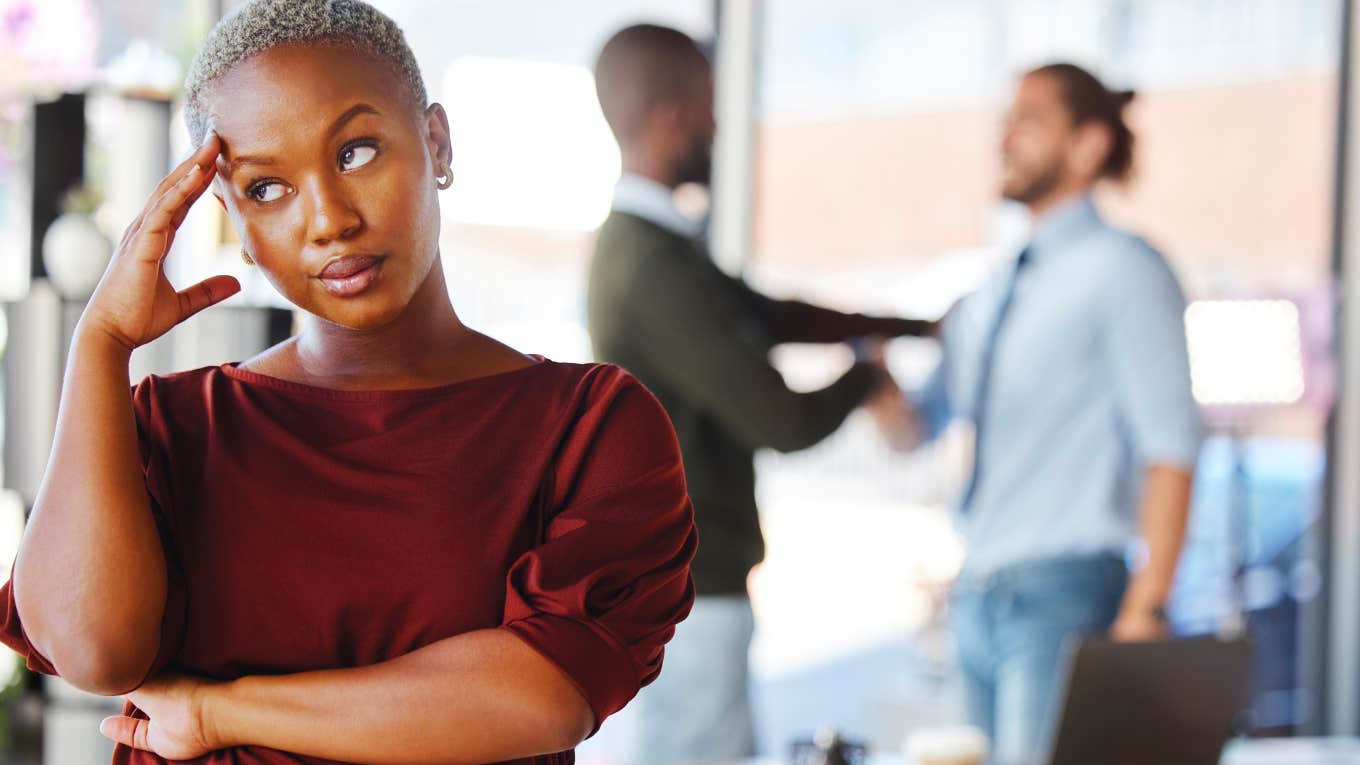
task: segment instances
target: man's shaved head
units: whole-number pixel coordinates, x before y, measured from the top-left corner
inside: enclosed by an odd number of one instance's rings
[[[595,66],[596,89],[604,116],[619,143],[624,144],[637,137],[657,104],[684,101],[692,97],[699,75],[707,73],[709,64],[706,56],[692,39],[680,31],[656,25],[641,24],[625,28],[611,37],[601,50]]]

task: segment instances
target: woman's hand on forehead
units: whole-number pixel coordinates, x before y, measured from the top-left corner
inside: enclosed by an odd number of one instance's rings
[[[154,340],[194,314],[231,296],[241,289],[237,279],[228,275],[214,276],[182,290],[177,290],[165,276],[163,262],[173,243],[176,232],[193,204],[209,186],[216,174],[215,160],[220,155],[221,143],[216,133],[209,133],[200,146],[157,185],[141,214],[128,227],[108,268],[82,314],[79,330],[94,332],[131,350]]]

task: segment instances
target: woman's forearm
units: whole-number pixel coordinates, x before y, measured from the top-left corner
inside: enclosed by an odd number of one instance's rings
[[[398,658],[367,667],[276,676],[252,676],[204,689],[201,703],[202,727],[216,747],[254,745],[367,765],[435,763],[443,764],[495,762],[568,750],[581,741],[595,725],[591,709],[574,685],[558,668],[510,632],[492,628],[445,639]]]
[[[13,571],[13,592],[29,639],[69,682],[87,690],[111,695],[127,691],[139,681],[155,657],[166,594],[165,561],[145,489],[128,380],[129,348],[97,332],[78,331],[70,352],[58,416],[53,449]]]

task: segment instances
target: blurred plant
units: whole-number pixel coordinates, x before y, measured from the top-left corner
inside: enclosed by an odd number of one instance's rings
[[[10,751],[12,744],[12,728],[10,716],[14,700],[24,692],[29,683],[30,673],[18,655],[7,649],[0,649],[6,655],[0,656],[0,666],[9,671],[8,681],[0,689],[0,752]]]

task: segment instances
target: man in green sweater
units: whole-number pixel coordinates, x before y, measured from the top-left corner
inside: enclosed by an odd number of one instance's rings
[[[747,657],[754,625],[747,589],[747,575],[765,554],[754,497],[754,452],[761,447],[788,452],[808,447],[831,435],[851,412],[891,383],[880,362],[862,358],[828,388],[806,393],[790,391],[768,357],[773,346],[783,342],[836,343],[871,337],[928,334],[931,322],[845,314],[801,303],[770,299],[716,268],[701,237],[701,226],[676,210],[671,192],[682,183],[708,184],[714,125],[712,68],[700,48],[682,32],[643,24],[619,31],[602,49],[596,65],[596,85],[603,112],[621,148],[623,168],[612,211],[600,230],[589,277],[588,323],[596,358],[626,367],[656,395],[672,419],[682,451],[701,541],[692,568],[699,597],[691,614],[667,648],[663,675],[633,703],[634,734],[628,759],[631,764],[734,760],[755,754],[747,687]]]

